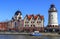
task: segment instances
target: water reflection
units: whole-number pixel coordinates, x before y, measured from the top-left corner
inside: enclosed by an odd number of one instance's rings
[[[0,39],[60,39],[60,37],[56,37],[48,36],[33,36],[21,35],[0,35]]]

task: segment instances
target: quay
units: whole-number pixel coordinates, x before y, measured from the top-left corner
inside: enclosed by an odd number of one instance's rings
[[[43,37],[44,36],[59,36],[60,38],[60,34],[56,33],[41,33]]]
[[[0,32],[0,35],[30,35],[32,33],[20,32]],[[40,36],[59,36],[60,38],[60,35],[57,33],[39,33],[43,35]]]
[[[30,35],[31,33],[19,32],[0,32],[0,35]]]

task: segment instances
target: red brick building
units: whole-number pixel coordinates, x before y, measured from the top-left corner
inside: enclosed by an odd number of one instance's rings
[[[0,31],[6,31],[8,29],[7,24],[7,22],[0,22]]]

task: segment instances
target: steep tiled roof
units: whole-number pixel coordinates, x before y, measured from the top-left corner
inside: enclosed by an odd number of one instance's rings
[[[44,19],[44,16],[43,16],[39,14],[36,16],[38,16],[42,19],[40,20]]]
[[[38,16],[34,16],[34,19],[37,19]]]
[[[28,15],[28,19],[30,20],[32,16],[30,15]]]
[[[32,17],[36,20],[38,17],[39,16],[42,21],[44,18],[44,16],[37,14],[39,15],[35,15],[31,14],[33,15],[26,15],[26,17],[30,20]]]

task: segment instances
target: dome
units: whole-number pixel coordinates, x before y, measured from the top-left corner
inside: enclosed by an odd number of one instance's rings
[[[20,15],[22,15],[21,11],[17,11],[16,10],[15,15],[18,15],[20,12]]]
[[[51,8],[55,7],[55,5],[53,4],[51,4]]]
[[[50,12],[57,12],[57,10],[54,4],[51,4],[49,11]]]

